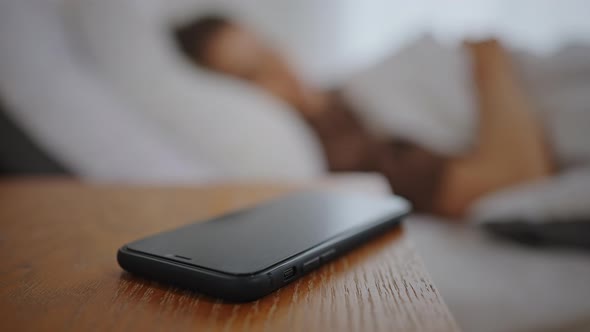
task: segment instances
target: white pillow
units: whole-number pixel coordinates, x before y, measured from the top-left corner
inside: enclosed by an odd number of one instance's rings
[[[80,31],[99,70],[140,109],[143,115],[155,120],[166,133],[174,136],[178,144],[193,155],[210,161],[225,177],[242,179],[263,178],[267,179],[310,178],[323,174],[325,167],[319,145],[310,131],[292,110],[264,92],[245,83],[196,69],[185,61],[176,49],[170,31],[172,23],[162,12],[161,8],[166,6],[166,1],[102,0],[79,0],[75,7]]]
[[[536,182],[513,187],[487,195],[476,202],[470,211],[470,219],[476,222],[502,222],[521,221],[533,223],[540,223],[562,221],[572,221],[589,220],[590,210],[589,198],[590,194],[590,167],[583,167],[569,170],[561,174]]]
[[[469,148],[476,128],[476,103],[471,74],[469,55],[460,47],[442,44],[429,37],[422,37],[396,52],[383,61],[351,78],[345,86],[345,95],[369,126],[386,137],[401,137],[417,143],[443,154],[457,154]]]
[[[84,67],[73,53],[62,21],[63,17],[55,1],[39,0],[10,0],[0,2],[0,46],[2,53],[0,60],[0,90],[10,116],[49,153],[78,175],[85,179],[105,181],[146,182],[169,182],[206,181],[216,176],[211,166],[187,156],[139,114],[133,112],[102,82]]]

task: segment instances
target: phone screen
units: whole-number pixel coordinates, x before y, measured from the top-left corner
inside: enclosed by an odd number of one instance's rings
[[[189,264],[196,266],[231,274],[252,274],[260,271],[342,234],[361,230],[389,219],[406,214],[410,208],[405,201],[395,197],[390,197],[343,194],[301,193],[265,203],[255,208],[240,211],[206,221],[194,223],[177,229],[140,240],[127,245],[128,249]]]

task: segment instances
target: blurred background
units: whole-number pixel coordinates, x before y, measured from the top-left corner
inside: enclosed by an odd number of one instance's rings
[[[281,53],[301,81],[320,90],[340,89],[350,104],[364,111],[357,115],[379,134],[392,132],[443,155],[454,155],[470,146],[477,126],[476,94],[471,74],[471,59],[462,46],[465,41],[499,40],[512,55],[527,90],[547,121],[560,168],[575,167],[576,174],[486,200],[472,216],[506,216],[518,211],[514,219],[534,217],[542,221],[575,212],[576,220],[590,217],[588,157],[590,125],[590,113],[590,2],[582,0],[554,1],[534,0],[449,0],[445,1],[349,0],[0,0],[0,171],[2,176],[63,174],[87,181],[144,184],[194,184],[237,181],[323,182],[331,171],[329,158],[322,152],[322,142],[289,103],[257,85],[194,65],[180,49],[173,31],[205,15],[221,15],[248,29]],[[411,217],[407,227],[449,307],[465,331],[590,331],[590,259],[584,251],[535,249],[493,239],[476,226],[453,225],[431,216],[418,215]],[[361,169],[351,171],[350,186],[389,187],[380,175],[370,176]],[[572,115],[564,120],[558,113]]]

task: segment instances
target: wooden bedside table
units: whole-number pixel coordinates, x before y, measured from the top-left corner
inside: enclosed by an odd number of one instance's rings
[[[190,292],[138,278],[123,271],[116,263],[116,251],[122,244],[150,234],[266,200],[294,189],[288,186],[254,185],[226,185],[166,188],[105,186],[83,184],[71,181],[22,179],[0,181],[0,249],[3,255],[0,270],[0,318],[5,331],[153,331],[185,331],[192,330],[225,331],[242,330],[289,331],[458,331],[457,327],[443,300],[426,273],[422,264],[401,230],[393,230],[270,295],[254,302],[242,304],[227,303]]]

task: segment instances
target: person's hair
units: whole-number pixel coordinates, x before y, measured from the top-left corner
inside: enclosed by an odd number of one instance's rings
[[[174,36],[180,50],[189,58],[198,64],[205,65],[205,61],[206,51],[210,43],[221,29],[231,25],[231,22],[227,19],[221,16],[213,15],[208,15],[197,19],[183,25],[177,26],[174,30]]]

